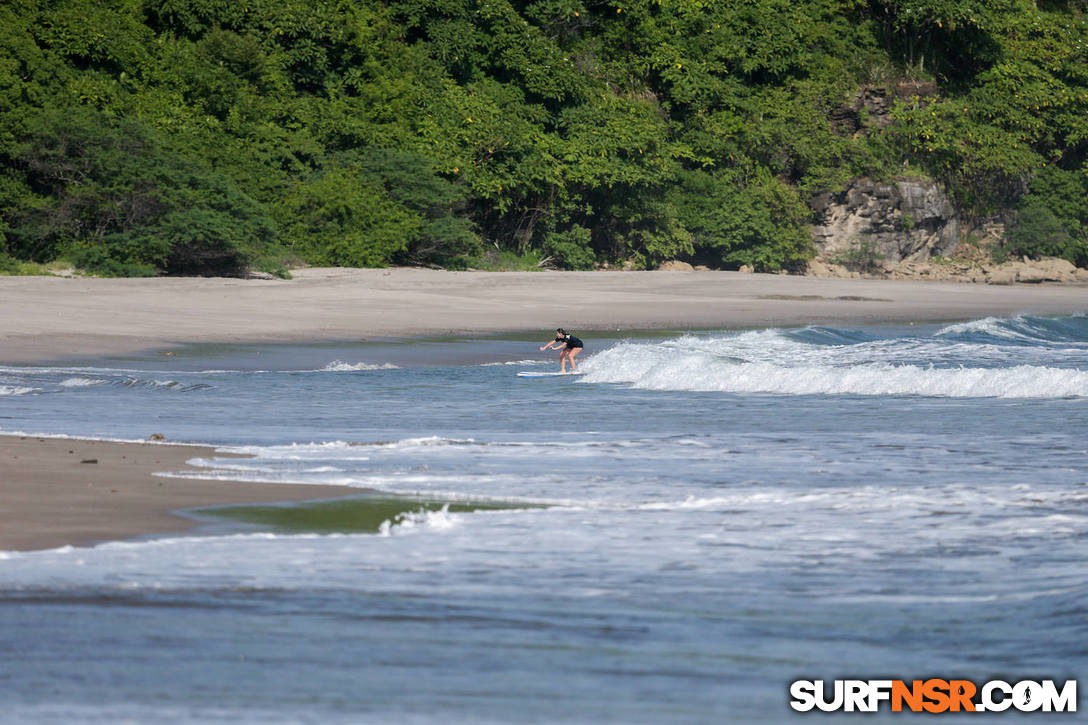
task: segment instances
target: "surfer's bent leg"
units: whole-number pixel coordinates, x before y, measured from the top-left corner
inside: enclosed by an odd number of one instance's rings
[[[568,357],[571,367],[571,371],[574,372],[576,368],[575,363],[575,356],[583,349],[579,347],[573,348],[568,348]]]

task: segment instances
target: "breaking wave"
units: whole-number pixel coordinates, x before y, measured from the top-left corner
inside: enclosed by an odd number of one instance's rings
[[[40,391],[40,389],[31,387],[19,386],[0,385],[0,396],[15,396],[24,395]]]
[[[947,326],[935,333],[934,337],[974,343],[986,343],[1023,345],[1066,346],[1088,348],[1088,316],[1079,315],[1063,318],[1041,318],[1026,316],[1010,318],[988,318]]]
[[[1050,319],[1027,318],[989,319],[945,327],[926,337],[880,337],[864,332],[815,327],[798,330],[764,330],[731,335],[703,337],[691,335],[655,343],[622,342],[584,361],[582,383],[620,383],[639,389],[796,395],[909,395],[974,398],[1051,398],[1088,397],[1088,317]]]

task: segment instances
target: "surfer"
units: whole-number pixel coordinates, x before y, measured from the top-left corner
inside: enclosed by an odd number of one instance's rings
[[[565,372],[566,364],[569,359],[571,369],[571,373],[575,372],[575,357],[583,348],[583,342],[578,338],[569,334],[562,328],[557,328],[555,339],[546,345],[539,348],[542,351],[549,349],[558,344],[566,344],[560,351],[561,372]]]

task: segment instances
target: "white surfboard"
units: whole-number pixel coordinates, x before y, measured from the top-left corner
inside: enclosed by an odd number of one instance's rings
[[[567,372],[554,372],[532,371],[519,371],[517,374],[518,377],[525,377],[529,378],[557,376],[576,375],[581,374],[581,371]]]

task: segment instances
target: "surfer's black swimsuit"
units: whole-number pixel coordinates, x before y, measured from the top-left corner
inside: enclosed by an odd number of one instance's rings
[[[568,334],[565,338],[557,335],[556,341],[560,341],[565,342],[568,348],[584,348],[583,342],[578,338]]]

